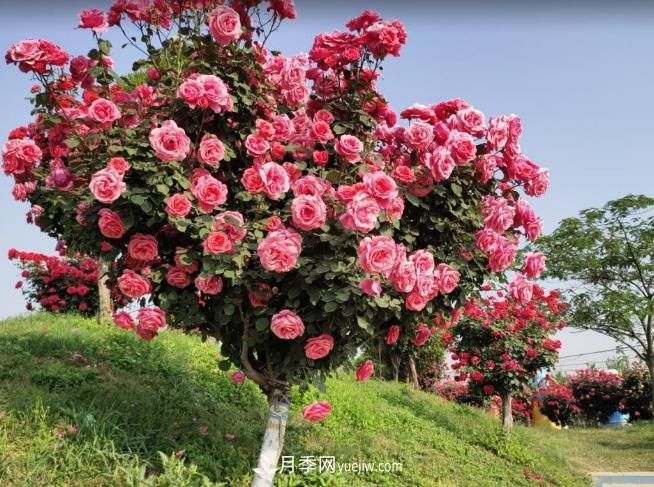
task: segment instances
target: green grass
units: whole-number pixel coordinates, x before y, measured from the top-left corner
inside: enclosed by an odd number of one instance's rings
[[[251,382],[238,387],[230,383],[228,374],[218,370],[216,344],[170,331],[147,343],[120,329],[102,327],[93,321],[75,316],[38,314],[0,322],[0,485],[94,486],[107,485],[159,485],[163,486],[210,485],[246,486],[258,451],[266,410],[265,399]],[[568,487],[589,485],[589,478],[566,460],[562,437],[518,427],[510,437],[503,436],[497,420],[476,409],[456,405],[425,393],[417,393],[404,385],[375,381],[356,383],[349,377],[330,379],[326,398],[335,407],[330,417],[320,424],[308,424],[299,413],[301,406],[319,397],[314,389],[301,396],[296,391],[283,454],[299,456],[335,456],[338,462],[401,462],[402,470],[393,472],[279,475],[278,486],[524,486],[540,484],[525,477],[525,470],[543,475],[548,483]]]

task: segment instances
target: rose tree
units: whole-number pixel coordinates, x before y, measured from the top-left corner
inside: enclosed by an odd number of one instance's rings
[[[415,105],[400,114],[411,123],[402,127],[376,86],[381,62],[389,56],[398,56],[407,36],[400,21],[385,21],[369,10],[347,23],[348,31],[317,35],[309,54],[287,57],[264,48],[265,40],[284,18],[296,17],[292,1],[116,2],[108,12],[84,11],[80,27],[92,29],[98,45],[87,54],[72,57],[47,40],[25,40],[11,47],[5,57],[40,82],[33,89],[36,120],[13,131],[3,149],[3,170],[15,178],[14,197],[31,202],[30,219],[51,235],[65,239],[72,249],[91,254],[101,252],[112,264],[108,275],[115,288],[141,306],[135,316],[121,310],[113,317],[117,324],[151,340],[165,326],[200,330],[220,341],[223,356],[239,366],[270,398],[270,415],[254,484],[270,482],[281,450],[291,384],[321,383],[329,370],[350,362],[358,348],[394,329],[398,334],[417,335],[416,324],[458,307],[491,274],[507,268],[514,260],[521,234],[534,239],[543,225],[517,190],[539,197],[547,188],[549,174],[520,153],[521,120],[515,115],[492,117],[487,123],[482,113],[460,99],[429,106]],[[109,43],[99,37],[110,26],[139,32],[140,44],[127,32],[127,41],[144,54],[127,77],[113,72]],[[329,404],[317,403],[305,410],[305,417],[316,421],[330,412]],[[372,363],[359,374],[369,378]]]
[[[559,340],[551,339],[551,335],[566,325],[559,318],[567,306],[560,302],[557,291],[546,292],[538,286],[525,280],[519,272],[508,287],[509,292],[500,291],[480,301],[472,300],[466,303],[464,317],[456,326],[457,338],[452,368],[459,371],[458,380],[469,379],[471,388],[488,395],[498,394],[502,399],[502,416],[504,429],[512,428],[511,398],[531,385],[535,376],[540,370],[552,367],[557,361],[561,344]]]

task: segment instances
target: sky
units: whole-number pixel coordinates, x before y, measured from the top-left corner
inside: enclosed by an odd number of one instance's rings
[[[571,2],[469,2],[388,1],[297,0],[298,19],[285,22],[267,44],[287,54],[309,51],[315,34],[344,28],[345,22],[366,8],[379,11],[385,18],[398,18],[405,23],[409,36],[400,57],[387,60],[379,86],[394,109],[400,110],[415,103],[429,104],[456,97],[463,98],[489,116],[508,113],[518,114],[523,122],[522,152],[551,172],[551,190],[543,197],[529,201],[545,222],[545,234],[554,230],[560,220],[629,193],[653,195],[654,167],[651,154],[651,136],[654,107],[653,83],[654,7],[644,2],[581,2],[571,6]],[[13,43],[28,37],[44,37],[56,43],[73,55],[84,54],[93,46],[90,33],[75,28],[79,11],[88,7],[108,8],[110,2],[100,0],[44,2],[40,0],[23,0],[4,7],[0,25],[0,49],[5,50]],[[5,257],[9,248],[53,253],[55,243],[24,221],[28,206],[12,200],[10,177],[0,177],[0,319],[25,311],[21,293],[13,287],[19,273]],[[0,136],[3,140],[11,129],[30,121],[27,97],[32,81],[13,66],[1,65],[0,70]],[[594,332],[562,331],[563,356],[615,348],[615,342]],[[129,47],[122,50],[120,33],[110,32],[107,37],[114,41],[114,57],[117,72],[127,72],[138,53]],[[588,361],[602,362],[611,353],[561,359],[563,370]]]

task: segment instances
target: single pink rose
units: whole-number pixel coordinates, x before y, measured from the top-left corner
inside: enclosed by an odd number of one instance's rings
[[[382,289],[380,281],[378,279],[368,278],[363,278],[359,284],[359,288],[366,294],[370,296],[377,297],[381,296]]]
[[[258,245],[257,252],[263,268],[269,271],[280,272],[288,272],[294,267],[301,252],[302,238],[298,233],[293,230],[282,229],[270,232]]]
[[[404,133],[404,141],[408,147],[414,150],[422,150],[427,148],[434,138],[433,127],[427,123],[421,122],[414,122]]]
[[[533,283],[527,280],[521,272],[517,272],[507,287],[507,290],[512,298],[519,303],[524,305],[531,301],[533,294]]]
[[[104,98],[99,98],[94,101],[91,104],[88,111],[90,117],[95,121],[102,124],[110,124],[114,121],[120,119],[122,115],[120,111],[114,103]]]
[[[541,252],[530,252],[525,255],[525,261],[523,271],[526,277],[530,279],[535,279],[539,277],[545,268],[545,264],[546,256]]]
[[[324,401],[320,401],[307,406],[304,408],[302,414],[305,419],[311,422],[317,422],[322,420],[328,416],[332,409],[332,406],[328,402]]]
[[[431,330],[422,323],[420,323],[416,331],[415,335],[414,344],[418,346],[424,345],[431,336],[432,334]]]
[[[233,244],[229,237],[225,232],[219,231],[211,231],[203,243],[203,246],[206,253],[211,254],[218,254],[230,252],[233,248]]]
[[[304,332],[304,323],[298,315],[289,310],[283,310],[272,316],[271,323],[271,330],[274,335],[283,340],[290,340],[300,337]]]
[[[126,188],[126,186],[121,175],[112,169],[103,169],[93,174],[89,185],[89,189],[97,200],[103,203],[112,203],[120,197]]]
[[[476,146],[474,142],[474,138],[468,133],[460,132],[456,130],[452,130],[449,135],[447,143],[447,146],[455,162],[460,165],[474,160],[476,153]]]
[[[360,382],[368,380],[374,373],[374,363],[370,360],[366,360],[357,368],[356,373],[356,381]]]
[[[215,295],[219,294],[222,290],[223,286],[223,279],[219,276],[209,276],[205,278],[198,276],[194,282],[197,289],[201,292],[208,295]]]
[[[158,244],[156,238],[153,236],[140,233],[136,233],[130,238],[127,249],[129,256],[136,260],[148,262],[155,260],[158,256]]]
[[[233,41],[238,40],[242,34],[240,18],[238,13],[233,9],[225,5],[218,5],[209,15],[208,23],[211,34],[215,41],[220,44],[226,45]]]
[[[386,335],[385,338],[385,342],[389,345],[393,345],[398,341],[400,333],[400,329],[399,325],[392,325],[388,330]]]
[[[166,273],[166,282],[170,285],[179,289],[183,289],[189,286],[192,282],[191,278],[187,272],[183,269],[177,266],[172,266],[174,267],[170,267]]]
[[[456,165],[454,160],[451,155],[450,151],[445,146],[439,146],[433,151],[424,153],[421,160],[425,167],[429,170],[431,175],[435,182],[440,182],[448,179],[451,175]]]
[[[321,197],[317,196],[300,195],[293,199],[291,206],[292,221],[294,226],[301,230],[308,231],[318,228],[324,224],[326,220],[326,206]]]
[[[102,208],[98,212],[99,217],[98,221],[98,225],[100,232],[104,237],[114,239],[122,238],[126,231],[124,225],[120,216],[115,212],[106,208]]]
[[[359,266],[366,272],[373,274],[389,274],[394,268],[397,256],[397,246],[391,237],[383,236],[376,236],[374,237],[367,237],[360,241],[357,250]]]
[[[341,215],[340,220],[341,224],[347,229],[354,230],[364,233],[368,233],[374,229],[381,211],[379,204],[376,199],[363,190],[356,194],[352,200],[347,204],[346,212]]]
[[[102,10],[98,9],[87,9],[82,11],[79,15],[80,21],[79,28],[87,28],[92,30],[96,32],[106,32],[109,26],[107,21]]]
[[[190,140],[183,128],[179,128],[175,122],[171,120],[167,120],[162,123],[161,127],[152,129],[149,136],[150,143],[158,158],[165,161],[181,161],[185,159],[190,151]]]
[[[366,187],[366,192],[376,199],[382,208],[387,207],[398,195],[397,183],[390,177],[381,171],[366,174],[363,178],[363,182]]]
[[[124,329],[135,329],[135,324],[133,319],[129,313],[125,311],[121,311],[114,314],[113,316],[113,320],[116,325]]]
[[[456,288],[459,282],[460,276],[459,272],[453,269],[448,265],[444,263],[440,263],[436,268],[434,276],[439,290],[442,294],[448,294]]]
[[[166,213],[171,217],[185,217],[191,211],[192,205],[189,199],[183,194],[178,193],[171,196],[168,200],[166,204]]]
[[[222,142],[217,137],[206,134],[201,140],[197,154],[197,157],[200,162],[211,165],[216,165],[225,158],[225,148]]]
[[[261,165],[258,172],[263,185],[263,189],[268,197],[273,200],[278,200],[283,197],[286,192],[290,189],[290,179],[287,172],[282,165],[272,162],[268,162],[262,165]]]
[[[112,169],[118,173],[123,175],[130,169],[130,165],[124,158],[120,157],[113,157],[108,161],[107,168]]]
[[[233,242],[242,240],[247,234],[247,228],[244,222],[243,215],[237,211],[227,211],[216,215],[215,220],[212,226],[212,230],[217,231],[225,231]]]
[[[216,206],[222,205],[226,203],[228,194],[228,189],[226,185],[212,176],[209,172],[203,169],[196,169],[193,174],[191,181],[191,191],[199,203],[200,208],[206,212],[214,210]]]
[[[246,379],[246,377],[244,373],[240,371],[234,371],[230,376],[230,381],[235,384],[242,384]]]
[[[156,307],[142,308],[138,311],[137,316],[138,323],[135,328],[137,334],[142,338],[146,340],[151,340],[156,336],[159,330],[166,327],[166,316],[164,311],[155,306]]]
[[[309,338],[305,345],[305,354],[307,358],[314,360],[318,360],[325,357],[330,353],[334,346],[334,339],[330,335],[324,334],[317,337]]]
[[[349,135],[343,135],[335,142],[334,146],[336,153],[344,157],[348,162],[353,163],[359,162],[361,159],[360,155],[363,150],[363,143],[357,137]]]
[[[139,298],[151,292],[151,284],[149,280],[131,270],[127,269],[123,273],[117,280],[118,287],[124,295],[130,298]]]

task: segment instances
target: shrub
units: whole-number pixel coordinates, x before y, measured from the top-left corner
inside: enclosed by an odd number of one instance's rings
[[[574,417],[580,410],[576,403],[576,400],[571,389],[565,385],[557,382],[553,382],[542,388],[535,394],[533,399],[539,403],[541,412],[549,418],[553,422],[562,426],[569,425]]]
[[[73,311],[88,315],[96,314],[98,310],[98,268],[96,262],[88,257],[68,257],[52,256],[36,253],[19,251],[15,249],[9,249],[9,260],[17,260],[17,264],[21,271],[21,279],[15,286],[21,288],[23,294],[27,300],[27,309],[31,310],[36,304],[51,312],[66,312]]]
[[[641,363],[635,362],[622,371],[624,397],[623,406],[624,412],[629,413],[631,421],[652,419],[653,415],[651,408],[651,394],[652,382],[647,368]]]
[[[620,409],[624,397],[623,378],[614,373],[595,369],[578,370],[572,375],[568,377],[568,383],[577,404],[581,411],[581,416],[587,421],[593,423],[606,423],[610,415]]]

